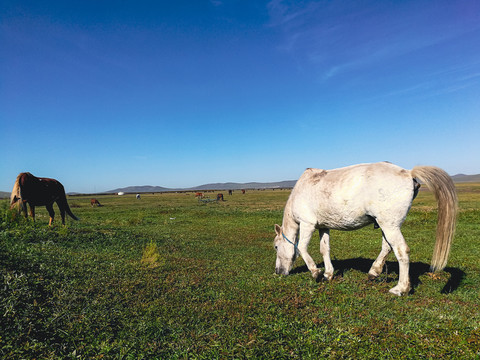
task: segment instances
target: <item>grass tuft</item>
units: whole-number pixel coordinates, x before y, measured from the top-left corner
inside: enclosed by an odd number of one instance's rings
[[[158,247],[156,243],[152,241],[151,241],[144,247],[142,256],[141,261],[142,264],[150,268],[156,268],[162,266],[165,262],[163,258],[161,256],[158,250]]]

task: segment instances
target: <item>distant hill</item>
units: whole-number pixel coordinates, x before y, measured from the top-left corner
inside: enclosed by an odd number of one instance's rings
[[[256,182],[242,183],[235,183],[231,182],[227,183],[214,183],[201,185],[190,188],[168,188],[157,186],[132,186],[106,191],[106,193],[117,193],[121,192],[128,193],[162,192],[179,191],[194,191],[217,190],[229,190],[252,189],[261,189],[284,188],[292,188],[295,184],[297,180],[293,180],[287,181],[265,183]]]
[[[285,188],[293,188],[297,180],[290,180],[288,181],[275,182],[263,183],[258,182],[240,183],[235,183],[231,182],[227,183],[214,183],[202,185],[184,190],[229,190],[252,189],[262,189]]]
[[[457,175],[452,176],[453,181],[456,182],[480,182],[480,174],[474,175],[457,174]]]
[[[174,191],[173,189],[169,189],[164,187],[156,186],[145,185],[143,186],[131,186],[122,188],[118,188],[113,190],[106,191],[106,193],[120,193],[118,192],[132,193],[161,192]]]
[[[10,198],[11,193],[10,192],[6,192],[0,191],[0,199]]]

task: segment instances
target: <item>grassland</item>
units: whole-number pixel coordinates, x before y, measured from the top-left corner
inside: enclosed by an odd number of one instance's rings
[[[201,204],[190,194],[145,194],[140,201],[131,195],[97,197],[104,206],[92,208],[88,197],[69,197],[69,204],[81,221],[68,220],[66,227],[59,225],[49,228],[46,210],[38,207],[36,224],[13,215],[6,200],[0,204],[0,357],[10,359],[147,359],[284,358],[293,359],[346,358],[381,359],[480,358],[480,184],[459,184],[460,211],[456,236],[447,268],[434,276],[428,273],[436,226],[435,200],[429,192],[421,191],[403,227],[403,232],[411,249],[411,278],[414,288],[410,296],[396,297],[387,292],[398,279],[398,264],[391,254],[383,273],[376,281],[368,282],[366,273],[380,250],[381,234],[371,226],[354,232],[331,231],[335,276],[331,282],[315,283],[300,258],[289,277],[274,276],[273,224],[280,223],[288,191],[252,191],[225,196],[226,202]],[[310,246],[312,256],[321,265],[317,233]]]

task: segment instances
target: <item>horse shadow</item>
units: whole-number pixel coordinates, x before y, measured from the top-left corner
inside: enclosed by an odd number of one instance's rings
[[[332,260],[332,263],[335,270],[334,277],[343,277],[345,272],[349,270],[357,270],[367,274],[374,260],[359,257],[355,258],[342,260]],[[457,268],[447,267],[443,270],[451,275],[441,291],[441,293],[446,294],[454,292],[462,283],[466,276],[465,272]],[[430,269],[430,265],[422,262],[411,262],[409,274],[412,289],[410,293],[414,293],[415,289],[421,284],[420,276],[431,273]],[[395,273],[398,277],[399,271],[398,262],[394,261],[387,261],[384,266],[382,274],[390,274]],[[290,274],[309,272],[308,267],[304,265],[293,269]],[[387,276],[386,282],[391,282],[397,280]],[[325,265],[321,263],[317,267],[321,268]]]

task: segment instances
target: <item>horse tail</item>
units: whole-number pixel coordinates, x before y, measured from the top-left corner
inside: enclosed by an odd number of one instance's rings
[[[78,221],[80,219],[74,215],[70,208],[66,199],[66,195],[64,195],[65,197],[65,210],[68,215],[73,219]]]
[[[68,205],[68,202],[67,205],[65,209],[67,214],[71,217],[73,218],[71,219],[78,220],[76,221],[81,220],[73,214]]]
[[[62,190],[61,195],[60,193],[60,198],[57,203],[57,204],[61,205],[59,204],[61,203],[66,213],[73,219],[78,221],[80,219],[74,215],[69,206],[67,200],[65,191],[63,185],[62,185],[59,183]]]
[[[443,170],[439,168],[430,166],[417,166],[412,169],[411,173],[414,178],[417,178],[426,184],[429,189],[434,193],[438,204],[438,215],[436,235],[436,240],[433,253],[431,267],[431,271],[435,272],[444,269],[447,263],[451,245],[455,231],[458,208],[458,200],[455,186],[449,175]]]

